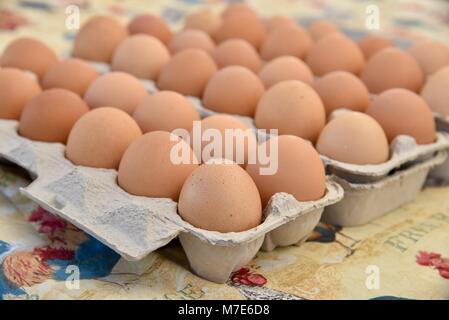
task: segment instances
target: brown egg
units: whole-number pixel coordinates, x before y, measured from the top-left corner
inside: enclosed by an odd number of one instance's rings
[[[144,133],[154,131],[165,131],[170,132],[176,129],[184,129],[189,131],[192,129],[193,121],[199,121],[200,117],[195,108],[189,100],[183,96],[175,92],[169,91],[160,91],[153,95],[145,98],[142,103],[137,106],[134,113],[134,118]]]
[[[66,153],[66,157],[76,165],[100,168],[117,169],[123,154],[129,145],[142,134],[137,124],[132,117],[120,109],[109,107],[101,107],[88,112],[76,122],[71,131],[67,142]]]
[[[201,150],[198,149],[197,145],[200,146],[198,142],[192,139],[196,139],[195,132],[190,132],[191,144],[198,158],[204,163],[211,159],[222,158],[230,160],[244,167],[248,162],[248,155],[256,149],[257,142],[255,134],[251,131],[247,125],[235,117],[221,114],[207,117],[201,121],[201,137],[206,135],[207,130],[212,129],[218,130],[221,140],[221,154],[216,154],[213,150],[208,153],[209,149],[204,149],[209,145],[210,141],[201,141]],[[232,138],[233,154],[226,154],[226,131],[228,134],[233,134]],[[228,145],[228,149],[232,148]]]
[[[254,72],[258,72],[262,66],[262,62],[258,53],[249,43],[243,40],[239,39],[230,39],[221,43],[216,49],[213,54],[214,59],[220,69],[229,66],[233,65],[237,65],[245,67],[249,69]]]
[[[173,55],[174,54],[186,49],[200,49],[205,51],[210,54],[214,53],[215,48],[215,44],[208,34],[203,31],[199,30],[183,30],[173,36],[169,43],[168,47]]]
[[[327,115],[336,109],[341,108],[352,109],[350,110],[365,112],[370,103],[370,96],[366,87],[362,81],[351,73],[344,71],[334,71],[316,80],[314,86],[315,91],[318,93],[325,107]]]
[[[98,71],[90,64],[80,59],[74,58],[61,61],[52,67],[45,75],[42,81],[42,85],[44,89],[60,88],[72,91],[83,97],[85,92],[89,86],[99,75]]]
[[[174,55],[167,65],[163,68],[157,81],[157,85],[160,90],[169,90],[178,92],[185,95],[200,97],[202,96],[204,89],[210,78],[217,72],[217,67],[213,59],[207,53],[202,50],[196,49],[187,49]]]
[[[226,232],[238,232],[247,230],[257,226],[261,223],[262,217],[262,210],[260,197],[256,186],[251,178],[244,169],[234,164],[203,164],[196,169],[188,178],[183,185],[179,199],[178,208],[178,212],[183,219],[195,227],[211,231]]]
[[[333,23],[329,21],[323,20],[318,20],[313,23],[308,27],[308,31],[315,42],[322,38],[332,33],[335,33],[340,32],[339,28]]]
[[[8,119],[17,120],[19,119],[23,109],[27,103],[30,100],[41,92],[41,89],[37,81],[29,74],[21,70],[10,68],[0,69],[0,119]]]
[[[258,102],[264,91],[264,86],[260,79],[249,69],[239,66],[229,66],[218,71],[209,81],[204,92],[203,105],[207,108],[217,112],[242,115],[251,117],[253,116]]]
[[[284,56],[275,59],[266,64],[259,73],[259,76],[262,81],[267,89],[280,82],[288,80],[298,80],[303,82],[311,86],[313,85],[314,79],[313,75],[309,67],[301,60],[295,57],[289,56]]]
[[[95,16],[87,21],[81,28],[75,38],[72,56],[83,59],[93,61],[103,62],[107,63],[111,62],[112,57],[115,50],[119,45],[128,35],[126,28],[113,18],[108,16]]]
[[[432,74],[445,66],[449,65],[449,47],[441,43],[434,41],[429,40],[427,41],[421,41],[414,44],[408,51],[417,61],[421,67],[424,74],[428,76]]]
[[[306,30],[297,25],[283,25],[270,32],[263,43],[261,50],[261,57],[265,60],[271,60],[278,57],[288,55],[295,56],[299,58],[304,58],[309,51],[312,45],[312,41]]]
[[[423,74],[416,60],[409,54],[397,48],[385,48],[372,56],[367,63],[361,74],[361,78],[371,93],[380,93],[386,90],[394,88],[403,88],[417,92],[421,89],[423,82]]]
[[[253,8],[246,4],[242,3],[235,3],[227,6],[225,10],[221,13],[223,18],[227,18],[234,15],[238,15],[242,13],[252,15],[257,17],[258,16],[256,12]]]
[[[434,142],[436,138],[436,133],[435,122],[430,108],[425,101],[417,94],[409,90],[397,88],[388,90],[380,94],[373,100],[367,111],[368,114],[378,121],[384,130],[390,142],[399,135],[408,135],[414,138],[418,144],[429,144]]]
[[[268,32],[269,33],[274,30],[278,27],[287,25],[291,26],[295,26],[297,25],[295,21],[290,17],[286,16],[273,16],[265,21],[265,25]]]
[[[135,77],[143,79],[156,80],[160,72],[170,59],[170,53],[163,43],[155,37],[144,34],[138,34],[129,37],[123,41],[115,51],[112,61],[111,69],[115,71],[122,71],[134,75]]]
[[[69,133],[76,121],[88,111],[88,107],[82,99],[76,94],[70,91],[63,89],[49,89],[37,95],[28,102],[24,108],[20,118],[19,129],[19,134],[32,140],[66,143]]]
[[[421,95],[428,104],[432,111],[438,113],[442,116],[445,117],[449,116],[449,66],[443,68],[431,75],[421,91]]]
[[[133,18],[129,24],[128,27],[130,34],[147,34],[157,38],[165,44],[168,44],[172,36],[172,32],[170,28],[166,22],[161,18],[155,15],[149,14],[140,14]]]
[[[11,42],[4,50],[0,58],[0,66],[4,68],[8,67],[31,71],[41,80],[47,71],[59,61],[55,53],[44,43],[36,39],[24,37],[21,37]]]
[[[320,135],[316,146],[319,153],[335,160],[347,163],[362,165],[371,164],[379,164],[387,161],[389,157],[389,146],[387,138],[381,126],[372,118],[364,113],[356,112],[347,112],[332,119],[325,127]]]
[[[140,83],[138,79],[133,76],[123,72],[111,72],[98,77],[89,87],[86,92],[84,99],[90,108],[95,108],[107,106],[115,107],[121,109],[127,113],[132,114],[137,106],[139,105],[148,94],[144,86]]]
[[[199,166],[189,145],[179,137],[164,131],[154,131],[145,134],[138,138],[128,147],[121,160],[118,172],[118,184],[126,191],[134,195],[158,198],[170,198],[177,201],[182,187],[186,178]],[[178,144],[187,153],[188,163],[178,163],[172,157],[172,151]]]
[[[387,47],[393,47],[393,42],[389,39],[381,36],[373,35],[369,35],[364,37],[358,42],[358,45],[362,51],[364,55],[366,60],[367,60],[373,55],[379,51]]]
[[[364,66],[364,58],[363,54],[357,45],[351,40],[340,33],[332,33],[321,38],[311,48],[307,56],[306,61],[314,74],[318,76],[322,76],[329,72],[341,70],[350,72],[357,75],[360,73]]]
[[[193,13],[187,16],[185,22],[184,29],[193,29],[200,30],[205,32],[211,36],[217,31],[220,26],[222,22],[222,17],[209,10],[205,9]]]
[[[263,23],[257,16],[242,12],[240,13],[236,13],[226,17],[220,27],[214,35],[214,40],[218,43],[234,38],[242,39],[248,42],[252,45],[257,49],[260,48],[266,36],[266,31],[265,27]]]
[[[296,80],[291,80],[278,83],[265,92],[258,104],[255,115],[255,123],[258,129],[278,129],[279,135],[295,135],[307,140],[315,142],[320,132],[324,126],[326,117],[323,104],[319,96],[311,87],[304,83]]]
[[[299,201],[310,201],[317,200],[323,197],[325,193],[325,172],[323,164],[318,153],[314,148],[311,143],[298,137],[290,135],[283,135],[274,137],[258,146],[267,153],[272,161],[277,161],[277,169],[274,174],[263,174],[262,168],[266,166],[258,161],[254,164],[249,164],[246,169],[255,182],[260,193],[263,206],[266,206],[272,196],[280,192],[285,192],[291,194]],[[274,158],[271,153],[276,143],[277,147],[277,153]]]

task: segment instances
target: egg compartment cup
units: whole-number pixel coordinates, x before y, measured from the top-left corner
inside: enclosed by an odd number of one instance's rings
[[[338,203],[332,205],[325,208],[322,219],[324,222],[344,227],[356,226],[368,223],[377,218],[415,199],[424,184],[429,171],[434,167],[444,162],[447,158],[447,151],[441,151],[430,158],[421,162],[413,164],[406,168],[398,171],[393,174],[375,182],[358,184],[349,182],[343,178],[335,176],[331,178],[343,187],[345,194],[344,199]]]
[[[245,264],[253,258],[262,245],[267,251],[276,247],[298,243],[313,230],[324,207],[340,200],[343,196],[343,189],[333,181],[327,181],[327,193],[321,200],[306,202],[298,202],[291,195],[280,193],[275,195],[264,213],[266,217],[262,224],[247,231],[235,233],[220,233],[198,229],[183,221],[177,213],[177,203],[169,199],[143,197],[130,195],[117,185],[117,171],[110,169],[102,169],[77,166],[65,158],[65,148],[64,144],[33,141],[17,135],[18,122],[13,120],[0,120],[0,157],[13,163],[27,170],[35,181],[20,190],[23,194],[50,212],[59,216],[96,238],[128,260],[138,264],[139,270],[143,268],[141,261],[151,252],[167,244],[179,235],[181,241],[194,271],[205,278],[220,282],[224,282],[234,269]]]
[[[432,177],[445,182],[449,182],[449,157],[444,163],[432,169],[429,174]],[[444,117],[437,113],[434,113],[435,121],[436,119],[437,130],[440,131],[444,132],[449,134],[449,117]]]

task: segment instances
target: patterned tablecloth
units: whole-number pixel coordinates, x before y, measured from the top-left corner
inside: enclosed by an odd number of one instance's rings
[[[31,182],[17,168],[3,164],[0,168],[0,299],[231,299],[283,298],[288,299],[323,299],[422,298],[449,299],[449,187],[429,187],[422,192],[415,201],[364,226],[342,229],[327,225],[319,225],[304,246],[277,249],[269,253],[260,252],[247,268],[242,270],[225,284],[219,285],[200,279],[190,272],[186,258],[178,242],[173,242],[146,258],[151,267],[140,276],[126,268],[123,260],[114,252],[80,230],[43,210],[20,195],[19,188]],[[0,5],[0,50],[11,40],[20,35],[30,35],[45,41],[61,54],[68,52],[75,31],[65,29],[66,8],[70,3],[81,7],[81,21],[97,13],[113,14],[125,21],[135,13],[146,11],[161,13],[174,27],[178,27],[187,13],[205,5],[215,9],[223,6],[225,2],[218,0],[153,0],[91,1],[87,0],[23,1],[1,0]],[[412,39],[429,36],[449,44],[449,2],[424,0],[406,1],[379,1],[381,33]],[[367,6],[376,2],[372,1],[280,0],[255,0],[249,1],[262,15],[287,14],[304,23],[319,18],[328,18],[351,30],[364,30]],[[77,266],[81,282],[72,281],[77,274],[70,266]]]

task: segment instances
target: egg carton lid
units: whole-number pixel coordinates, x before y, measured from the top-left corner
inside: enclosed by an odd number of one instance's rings
[[[128,260],[133,261],[140,260],[153,251],[165,245],[182,232],[188,232],[203,240],[215,245],[230,246],[248,242],[264,235],[275,228],[311,211],[338,202],[343,196],[343,189],[336,183],[330,180],[326,182],[327,191],[324,197],[316,201],[298,202],[290,194],[280,193],[273,196],[264,213],[266,217],[263,223],[252,229],[243,232],[221,233],[199,229],[182,220],[177,213],[177,203],[171,199],[153,198],[130,195],[116,184],[117,170],[92,168],[74,165],[64,157],[65,145],[58,143],[49,143],[33,141],[17,135],[18,122],[13,120],[0,120],[0,157],[14,163],[27,170],[35,179],[31,184],[20,190],[23,194],[51,212],[63,218],[99,240]]]

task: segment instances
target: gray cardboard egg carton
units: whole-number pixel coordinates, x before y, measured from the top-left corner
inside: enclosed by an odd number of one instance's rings
[[[48,143],[32,141],[17,135],[17,121],[0,120],[0,158],[10,161],[27,170],[35,180],[29,185],[21,190],[23,194],[49,211],[63,218],[96,238],[117,252],[128,261],[140,261],[153,251],[165,245],[178,236],[194,272],[210,281],[225,282],[233,271],[248,263],[260,249],[271,250],[277,247],[302,243],[317,224],[324,208],[342,199],[344,190],[333,181],[327,180],[327,194],[320,200],[308,202],[298,202],[290,194],[280,193],[273,196],[264,212],[265,221],[255,228],[243,232],[231,233],[221,233],[199,229],[182,220],[177,213],[177,203],[169,199],[141,197],[128,194],[116,184],[116,170],[91,168],[73,165],[64,155],[65,146],[58,143]]]
[[[444,163],[436,167],[430,171],[429,176],[433,178],[437,179],[445,183],[449,183],[449,159],[447,159]],[[438,132],[439,131],[445,132],[449,134],[449,117],[444,117],[437,113],[434,113],[435,120],[436,122]]]

